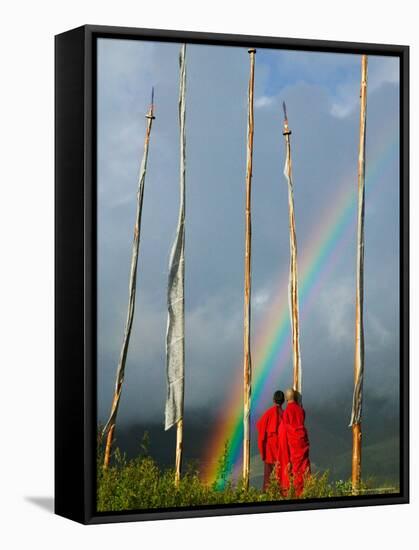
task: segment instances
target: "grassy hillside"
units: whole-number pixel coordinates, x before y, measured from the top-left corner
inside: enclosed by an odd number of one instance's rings
[[[226,479],[224,486],[221,490],[216,483],[206,484],[201,480],[196,463],[189,463],[182,475],[180,485],[176,488],[174,482],[174,468],[161,469],[149,454],[147,442],[144,441],[140,454],[134,458],[128,459],[116,449],[111,466],[104,472],[102,468],[103,458],[103,449],[99,447],[97,459],[97,511],[116,511],[185,506],[267,502],[296,499],[293,487],[286,496],[281,495],[274,477],[267,491],[263,492],[255,486],[262,476],[262,462],[255,456],[252,460],[253,474],[251,486],[245,490],[241,478],[234,482],[225,470],[226,456],[222,457],[219,463],[218,477]],[[347,482],[330,480],[328,473],[317,472],[306,483],[304,491],[300,498],[322,498],[339,497],[351,495],[351,484]],[[372,480],[362,484],[361,493],[382,492],[396,492],[394,487],[376,491]]]

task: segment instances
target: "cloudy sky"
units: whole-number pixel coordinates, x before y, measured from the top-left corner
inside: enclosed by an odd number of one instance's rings
[[[109,411],[126,315],[137,183],[151,86],[155,86],[155,115],[151,138],[142,220],[136,311],[119,414],[120,424],[138,421],[160,423],[163,430],[166,389],[165,361],[166,301],[169,253],[175,234],[179,200],[178,73],[179,44],[109,39],[99,39],[98,56],[98,418],[103,423]],[[209,419],[220,417],[242,367],[242,334],[246,123],[249,58],[246,48],[191,45],[187,46],[186,134],[187,138],[186,223],[186,362],[185,405],[187,414],[207,412]],[[289,264],[287,187],[283,174],[282,100],[286,101],[292,137],[295,205],[299,258],[304,256],[318,227],[332,214],[340,193],[356,188],[359,111],[360,56],[353,55],[257,49],[255,76],[255,123],[252,210],[253,246],[252,269],[253,335],[259,335]],[[399,195],[398,133],[399,129],[399,66],[397,58],[370,56],[368,91],[365,244],[365,316],[366,360],[365,399],[382,399],[395,416],[398,408],[399,337],[398,267]],[[352,215],[349,231],[333,253],[333,263],[324,258],[325,270],[301,322],[301,343],[304,404],[309,417],[310,410],[337,401],[341,404],[345,430],[349,418],[352,392],[355,277],[355,219]],[[275,386],[284,388],[291,384],[291,364],[279,365]],[[254,406],[258,411],[271,404],[265,399]]]

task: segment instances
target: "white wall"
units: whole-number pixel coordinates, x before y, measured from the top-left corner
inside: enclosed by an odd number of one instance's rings
[[[417,151],[417,47],[419,41],[413,2],[408,0],[373,2],[354,0],[349,2],[323,1],[286,2],[264,0],[229,3],[225,0],[189,1],[150,0],[146,2],[94,0],[64,2],[44,0],[3,3],[2,16],[0,82],[1,174],[0,224],[1,246],[1,276],[0,294],[2,358],[0,446],[0,502],[1,540],[9,539],[4,548],[109,548],[152,547],[212,548],[216,545],[238,548],[288,547],[333,548],[352,548],[353,542],[361,543],[357,548],[402,546],[417,537],[418,497],[418,473],[414,463],[418,456],[417,402],[412,399],[412,505],[200,519],[84,527],[51,514],[53,483],[53,35],[85,23],[204,31],[407,44],[411,44],[412,152]],[[412,305],[412,396],[417,395],[417,345],[414,340],[414,328],[418,323],[417,281],[419,276],[418,249],[419,216],[412,216]],[[419,206],[417,184],[417,162],[412,158],[411,190],[412,212]],[[350,536],[357,533],[355,541]]]

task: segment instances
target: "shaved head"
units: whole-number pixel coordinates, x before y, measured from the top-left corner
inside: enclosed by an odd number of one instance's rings
[[[287,402],[294,401],[295,401],[295,392],[292,388],[288,388],[285,393],[285,398]]]

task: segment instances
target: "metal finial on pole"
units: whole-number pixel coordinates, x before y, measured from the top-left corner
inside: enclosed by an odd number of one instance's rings
[[[134,228],[134,235],[132,248],[131,265],[129,283],[129,294],[127,315],[123,340],[116,376],[115,386],[110,415],[108,420],[102,432],[102,437],[107,434],[103,467],[105,469],[109,467],[112,445],[114,436],[116,420],[124,378],[125,367],[135,309],[135,300],[137,276],[137,270],[139,250],[142,210],[145,180],[147,165],[149,145],[152,123],[155,118],[154,113],[154,87],[152,90],[152,101],[148,113],[145,115],[147,120],[143,154],[140,170],[137,197],[137,207]]]
[[[356,276],[356,300],[355,323],[355,345],[354,368],[354,388],[352,410],[350,425],[352,429],[352,489],[354,494],[358,494],[361,480],[362,426],[361,428],[364,366],[364,337],[363,314],[364,288],[364,232],[365,166],[366,120],[367,96],[367,75],[368,57],[363,54],[361,62],[360,112],[359,148],[358,165],[358,202],[357,225],[357,253]]]
[[[287,114],[285,101],[282,102],[282,103],[284,115],[284,125],[283,134],[284,136],[289,135],[292,133],[290,129],[289,130],[288,119]]]
[[[154,86],[152,86],[151,96],[151,100],[150,104],[149,111],[146,115],[146,118],[151,119],[155,119],[154,112]]]
[[[284,123],[288,124],[288,120],[286,108],[286,104],[284,100],[282,103],[282,104],[284,115]]]
[[[251,304],[250,300],[251,294],[251,189],[253,154],[254,116],[253,102],[254,104],[254,76],[255,56],[256,50],[252,48],[248,50],[250,57],[250,73],[248,89],[248,109],[247,142],[246,185],[245,226],[245,258],[244,281],[244,359],[243,363],[244,385],[243,432],[243,481],[245,490],[249,487],[250,467],[250,424],[252,368],[251,359],[250,330],[251,316]]]

